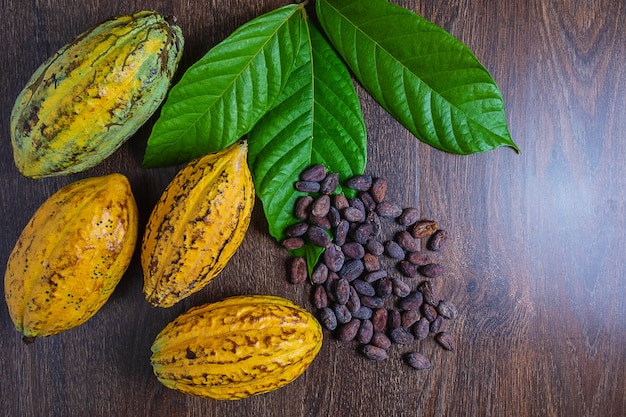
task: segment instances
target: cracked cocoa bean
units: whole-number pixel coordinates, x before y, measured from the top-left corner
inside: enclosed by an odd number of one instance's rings
[[[418,310],[406,310],[401,312],[401,326],[405,328],[409,328],[421,318],[420,313]]]
[[[438,305],[440,301],[440,298],[436,289],[433,285],[431,281],[422,281],[418,286],[418,291],[422,294],[424,302],[434,307]]]
[[[418,239],[422,239],[430,236],[434,234],[438,230],[439,226],[436,221],[425,220],[417,222],[411,229],[412,236]]]
[[[425,303],[423,303],[421,307],[422,313],[423,316],[430,322],[434,321],[437,317],[438,315],[435,308],[431,304]]]
[[[418,268],[417,266],[407,260],[400,260],[402,261],[398,262],[397,267],[398,271],[403,275],[410,278],[415,278],[419,275]]]
[[[438,315],[430,324],[430,329],[429,329],[431,333],[438,333],[442,331],[443,331],[444,325],[444,319],[443,317]]]

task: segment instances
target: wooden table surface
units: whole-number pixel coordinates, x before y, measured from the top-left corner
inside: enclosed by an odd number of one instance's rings
[[[623,1],[527,0],[457,0],[423,1],[393,0],[439,25],[467,44],[492,74],[503,93],[511,135],[523,152],[517,155],[510,147],[471,156],[450,155],[420,143],[358,87],[368,132],[368,173],[389,179],[389,195],[401,205],[419,207],[423,217],[437,219],[449,232],[452,240],[443,257],[449,272],[437,282],[441,293],[457,305],[460,315],[448,328],[457,338],[457,352],[445,352],[428,339],[419,348],[434,360],[430,371],[415,371],[400,360],[407,347],[393,347],[387,362],[372,362],[357,354],[354,343],[340,343],[326,336],[320,353],[306,373],[282,390],[231,403],[187,396],[165,388],[155,379],[149,362],[151,341],[165,324],[191,306],[236,294],[264,293],[284,296],[310,309],[309,287],[286,282],[286,252],[270,238],[260,204],[255,207],[251,227],[241,247],[219,278],[202,291],[170,309],[151,308],[141,295],[142,277],[137,255],[112,297],[97,315],[79,328],[25,345],[14,328],[4,301],[0,310],[0,410],[7,416],[304,416],[528,416],[601,417],[624,416],[626,405],[626,275],[623,262],[625,248],[626,179],[626,77],[626,8]],[[80,178],[119,171],[129,177],[139,206],[142,223],[177,168],[141,169],[150,123],[100,166],[73,176],[34,180],[23,178],[14,166],[9,136],[9,114],[16,96],[39,64],[80,32],[110,16],[149,8],[177,17],[187,42],[181,69],[185,69],[244,22],[288,2],[281,0],[146,1],[63,0],[31,1],[6,0],[2,2],[0,110],[1,229],[0,260],[5,263],[20,232],[39,205],[61,186]]]

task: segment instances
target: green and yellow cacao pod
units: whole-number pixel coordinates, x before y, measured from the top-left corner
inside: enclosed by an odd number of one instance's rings
[[[184,41],[180,27],[170,24],[159,14],[147,11],[112,18],[81,34],[64,46],[37,69],[17,98],[11,114],[10,126],[15,165],[25,177],[38,178],[81,172],[98,164],[113,153],[144,124],[157,109],[165,97],[181,57]]]
[[[110,174],[105,176],[82,179],[63,187],[50,197],[40,206],[22,231],[8,259],[4,284],[6,302],[16,329],[24,334],[25,340],[52,335],[77,327],[93,316],[106,302],[128,267],[136,245],[138,229],[137,207],[127,178],[120,174]]]
[[[203,288],[221,272],[242,243],[249,225],[254,204],[255,192],[251,174],[247,162],[247,142],[242,140],[221,151],[207,154],[192,161],[180,170],[172,181],[166,188],[149,217],[143,237],[141,252],[141,261],[144,277],[144,296],[153,306],[168,307]]]
[[[306,370],[316,357],[322,345],[323,333],[319,322],[307,311],[282,297],[263,295],[247,295],[233,297],[192,308],[175,319],[160,332],[153,343],[151,361],[154,372],[160,382],[169,388],[188,394],[222,400],[235,400],[272,391],[291,383]]]

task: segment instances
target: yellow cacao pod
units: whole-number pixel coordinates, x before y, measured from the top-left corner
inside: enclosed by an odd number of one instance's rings
[[[179,316],[160,332],[153,343],[151,361],[154,372],[160,382],[169,388],[188,394],[216,399],[233,400],[273,391],[292,382],[306,370],[315,358],[322,346],[323,334],[319,322],[307,311],[282,297],[263,295],[247,295],[233,297],[193,308]]]
[[[119,173],[83,179],[63,187],[45,201],[38,209],[22,231],[8,259],[4,284],[6,302],[16,329],[24,334],[25,340],[52,335],[77,327],[93,316],[106,302],[128,267],[136,244],[138,228],[137,207],[127,178]]]
[[[112,18],[81,34],[64,46],[37,69],[17,98],[11,114],[10,127],[15,165],[25,177],[36,178],[80,172],[97,165],[114,152],[147,121],[164,99],[182,54],[184,41],[180,27],[170,24],[159,14],[148,10]]]
[[[141,260],[144,276],[144,296],[153,306],[169,307],[203,288],[220,273],[242,243],[249,225],[254,204],[255,194],[252,178],[247,162],[247,142],[242,140],[221,151],[207,154],[192,161],[181,169],[163,193],[149,217],[143,237],[141,252]]]

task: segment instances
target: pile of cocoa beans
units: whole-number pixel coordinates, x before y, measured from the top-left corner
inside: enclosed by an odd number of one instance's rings
[[[444,251],[449,235],[436,221],[420,219],[419,209],[411,207],[404,208],[386,198],[387,184],[386,179],[365,174],[352,177],[342,184],[337,173],[329,173],[323,165],[314,165],[302,172],[294,188],[307,194],[298,197],[294,209],[294,215],[299,221],[286,229],[282,245],[293,254],[308,244],[322,249],[323,253],[309,275],[305,256],[293,255],[288,271],[290,283],[303,284],[308,280],[312,287],[312,301],[321,324],[338,340],[344,342],[356,341],[362,354],[369,359],[381,361],[385,360],[392,345],[410,345],[415,341],[422,341],[430,336],[445,350],[454,351],[456,347],[455,339],[446,329],[446,321],[455,319],[458,313],[454,304],[440,296],[433,282],[445,273],[445,266],[435,260],[433,255]],[[430,359],[416,350],[404,355],[406,363],[416,369],[430,369]],[[339,190],[340,184],[354,191],[355,197],[349,198]],[[392,236],[387,237],[389,229],[393,231]]]

